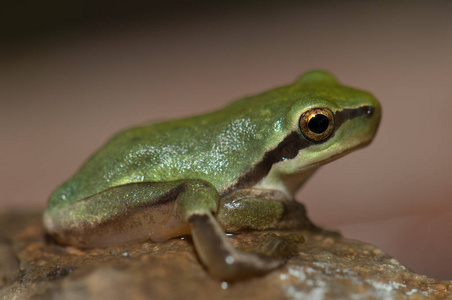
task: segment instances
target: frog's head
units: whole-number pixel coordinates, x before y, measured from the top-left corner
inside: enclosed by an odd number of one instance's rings
[[[284,141],[279,144],[279,151],[284,154],[278,162],[274,164],[266,179],[264,184],[278,185],[284,182],[284,189],[292,195],[304,181],[320,166],[334,160],[369,144],[375,136],[380,119],[381,109],[377,100],[369,93],[340,85],[331,74],[320,71],[312,71],[301,76],[291,88],[289,103],[290,109],[287,115],[285,127],[287,131]]]

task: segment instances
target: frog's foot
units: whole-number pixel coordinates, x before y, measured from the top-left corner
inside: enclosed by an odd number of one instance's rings
[[[299,246],[305,242],[305,238],[302,234],[298,232],[290,233],[278,233],[270,232],[265,235],[263,239],[256,248],[256,253],[261,253],[265,255],[275,257],[279,257],[286,260],[299,252]]]
[[[264,274],[283,265],[286,260],[283,256],[273,255],[283,249],[287,249],[283,253],[287,253],[288,245],[283,239],[279,240],[274,238],[266,240],[260,247],[259,251],[255,253],[239,251],[232,246],[228,241],[222,229],[211,213],[200,213],[189,216],[188,221],[191,226],[193,240],[200,259],[212,275],[221,280],[230,281],[238,280]]]
[[[299,230],[303,230],[305,229],[314,232],[318,232],[324,230],[315,224],[308,218],[305,206],[301,203],[296,201],[284,201],[284,214],[280,220],[279,219],[278,225],[274,228],[280,229]]]

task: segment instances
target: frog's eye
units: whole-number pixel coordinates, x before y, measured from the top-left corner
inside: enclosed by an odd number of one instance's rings
[[[299,121],[299,125],[302,133],[307,139],[316,142],[320,142],[326,140],[332,133],[334,129],[334,117],[332,112],[327,108],[319,107],[315,107],[317,108],[312,108],[302,113]]]

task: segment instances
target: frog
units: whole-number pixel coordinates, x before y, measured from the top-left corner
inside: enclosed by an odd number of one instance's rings
[[[200,262],[213,277],[226,281],[240,280],[268,273],[284,265],[287,260],[273,253],[254,250],[247,251],[234,247],[227,235],[242,231],[265,230],[299,230],[319,228],[309,220],[304,205],[293,196],[319,167],[369,144],[376,134],[381,116],[381,105],[371,93],[340,84],[332,74],[321,70],[312,70],[301,75],[293,83],[239,99],[218,110],[199,115],[138,126],[117,133],[85,162],[75,175],[58,187],[51,195],[43,215],[44,228],[56,243],[81,249],[125,245],[147,242],[163,242],[174,238],[190,236]],[[279,242],[272,241],[260,248],[276,249]]]

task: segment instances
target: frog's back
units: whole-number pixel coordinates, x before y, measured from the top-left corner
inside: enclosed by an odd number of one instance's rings
[[[137,127],[126,130],[116,135],[87,161],[73,177],[63,184],[51,195],[49,202],[51,207],[68,205],[112,187],[129,183],[165,181],[184,179],[205,179],[217,187],[219,191],[232,184],[239,174],[245,172],[255,163],[261,159],[261,155],[267,146],[264,141],[274,130],[268,126],[261,126],[253,112],[259,114],[262,123],[262,115],[268,114],[268,118],[274,118],[279,112],[269,106],[267,112],[253,110],[247,102],[246,105],[231,105],[222,110],[200,116]],[[237,160],[238,157],[246,157],[246,160]],[[249,99],[241,99],[245,102]],[[285,109],[281,105],[280,110]]]

